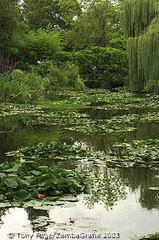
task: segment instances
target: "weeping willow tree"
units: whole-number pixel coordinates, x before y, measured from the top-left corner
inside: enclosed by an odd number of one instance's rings
[[[127,37],[135,37],[141,34],[144,30],[150,23],[155,17],[157,14],[157,4],[158,0],[126,0],[124,1],[123,10],[123,20],[125,27],[125,33]]]
[[[159,0],[125,0],[124,5],[123,17],[124,21],[125,29],[125,33],[128,38],[127,45],[128,49],[129,69],[130,89],[134,92],[142,92],[143,89],[146,83],[151,80],[159,80],[159,32],[158,27],[159,29],[158,5]]]

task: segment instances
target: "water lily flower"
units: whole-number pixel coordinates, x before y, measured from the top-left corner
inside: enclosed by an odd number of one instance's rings
[[[40,194],[38,194],[38,198],[44,198],[45,196],[46,195]]]
[[[76,221],[74,219],[70,218],[69,217],[69,221],[70,223],[74,223]]]

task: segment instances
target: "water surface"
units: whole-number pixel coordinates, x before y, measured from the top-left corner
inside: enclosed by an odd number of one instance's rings
[[[12,237],[15,239],[31,239],[32,234],[34,239],[42,239],[38,229],[35,228],[34,221],[38,216],[45,216],[53,222],[50,227],[48,226],[47,230],[41,232],[51,236],[54,232],[79,234],[86,233],[90,233],[94,232],[103,234],[101,239],[106,239],[106,233],[120,233],[120,240],[128,240],[130,236],[147,234],[159,232],[158,222],[159,216],[159,192],[149,190],[149,187],[158,185],[158,183],[153,177],[157,174],[159,174],[158,170],[152,170],[145,168],[138,168],[116,169],[107,168],[104,163],[93,161],[78,161],[58,162],[49,162],[44,164],[53,165],[70,169],[81,169],[84,171],[88,170],[94,174],[96,178],[92,191],[88,194],[83,194],[78,196],[79,200],[74,207],[65,208],[61,206],[56,206],[50,210],[41,210],[30,208],[21,208],[17,207],[6,209],[1,207],[0,214],[0,236],[2,240],[7,240]],[[33,128],[26,129],[24,128],[11,135],[1,134],[0,155],[1,162],[13,159],[7,159],[5,153],[9,151],[15,150],[20,147],[44,142],[51,139],[73,144],[82,144],[88,147],[98,150],[106,151],[115,143],[124,142],[130,142],[135,139],[141,139],[158,138],[159,132],[158,123],[138,123],[135,130],[131,132],[126,132],[122,134],[104,134],[106,135],[94,134],[88,135],[78,132],[65,129],[61,126],[37,126]],[[96,114],[91,117],[104,118],[111,113],[106,111],[99,116]],[[75,219],[75,223],[70,226],[69,221],[70,216]],[[115,234],[116,238],[107,238],[109,239],[119,239]],[[9,233],[13,233],[13,235],[8,236]]]

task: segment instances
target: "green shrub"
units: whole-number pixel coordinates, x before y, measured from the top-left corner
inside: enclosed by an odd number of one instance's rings
[[[79,76],[78,79],[77,77],[74,83],[74,88],[77,90],[84,90],[85,89],[85,85],[83,81]]]
[[[31,31],[25,35],[19,46],[19,52],[20,56],[18,57],[18,61],[16,66],[20,68],[27,69],[29,63],[30,64],[36,64],[38,60],[39,61],[50,59],[54,59],[54,54],[58,53],[61,49],[60,36],[60,34],[54,31],[49,31],[40,29],[36,31]]]
[[[0,100],[3,101],[9,102],[24,103],[37,100],[43,96],[44,94],[45,88],[48,84],[49,83],[49,79],[47,78],[43,78],[36,74],[37,73],[30,72],[32,73],[27,73],[23,72],[18,69],[16,69],[9,73],[6,73],[0,76]]]
[[[79,74],[79,70],[78,66],[77,66],[71,62],[68,62],[64,65],[64,69],[65,75],[68,80],[70,86],[74,86],[74,83]]]
[[[50,90],[61,87],[66,85],[67,79],[64,72],[62,67],[58,67],[54,62],[55,61],[47,60],[45,61],[38,61],[38,65],[33,67],[34,71],[38,73],[37,74],[43,77],[45,77],[49,78],[49,87],[48,85],[49,90]]]
[[[79,73],[82,78],[86,80],[86,85],[88,86],[95,87],[101,87],[112,88],[122,86],[124,85],[126,77],[128,73],[127,59],[125,51],[119,49],[108,47],[105,48],[101,47],[92,47],[88,50],[83,50],[76,52],[73,53],[73,60],[79,68]]]
[[[58,66],[54,64],[54,61],[48,60],[40,62],[39,60],[37,67],[33,67],[34,71],[35,71],[43,77],[46,76],[50,79],[50,83],[49,88],[51,90],[56,88],[67,87],[72,88],[78,90],[83,90],[85,86],[82,80],[79,75],[79,68],[73,63],[69,61]]]
[[[159,80],[149,80],[145,86],[144,88],[144,92],[149,93],[159,94]]]

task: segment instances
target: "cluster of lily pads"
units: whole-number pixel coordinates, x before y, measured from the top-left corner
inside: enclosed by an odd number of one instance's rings
[[[88,150],[88,149],[81,146],[71,145],[54,141],[49,142],[45,143],[39,143],[38,145],[27,147],[22,148],[16,151],[11,152],[7,153],[8,156],[12,156],[17,158],[17,157],[25,159],[36,159],[34,160],[42,159],[69,160],[82,159],[86,161],[90,160],[96,162],[97,160],[104,162],[106,166],[111,167],[142,167],[159,168],[159,139],[149,139],[147,140],[137,140],[130,143],[123,143],[114,145],[109,149],[105,152],[100,151],[96,151],[92,149]]]
[[[69,99],[67,99],[63,100],[63,103],[68,104],[77,104],[83,106],[90,106],[96,109],[106,109],[104,110],[113,109],[129,109],[136,108],[134,109],[147,108],[152,108],[154,109],[159,107],[159,100],[158,96],[154,97],[155,96],[146,95],[143,97],[137,97],[132,94],[133,93],[125,92],[112,92],[102,89],[101,88],[99,92],[97,89],[95,90],[90,89],[82,93],[74,92],[69,92]],[[68,93],[63,92],[62,95],[64,95],[68,96]],[[59,103],[62,104],[62,101]]]
[[[63,196],[66,194],[74,194],[74,195],[83,191],[87,183],[88,183],[86,175],[75,171],[67,170],[60,168],[43,166],[38,163],[34,161],[29,160],[24,162],[19,160],[5,163],[0,164],[0,201],[20,201],[18,202],[28,201],[32,199],[38,199],[45,198],[46,200],[50,200],[55,201],[59,196]]]
[[[132,95],[134,94],[127,92],[111,92],[103,89],[97,90],[99,89],[92,90],[94,89],[89,89],[84,92],[70,91],[61,91],[63,92],[58,91],[58,92],[54,94],[57,95],[57,100],[56,97],[51,101],[45,101],[35,104],[30,105],[26,104],[21,105],[19,104],[15,104],[11,103],[7,104],[1,104],[1,108],[5,111],[5,110],[10,111],[17,111],[38,110],[51,108],[52,109],[69,109],[67,108],[72,109],[72,107],[75,109],[89,107],[97,109],[121,109],[144,108],[158,108],[159,106],[159,99],[157,95],[156,97],[147,95],[144,97],[136,97]],[[58,99],[60,95],[61,93],[62,99]]]
[[[73,127],[69,128],[69,130],[73,130],[78,131],[89,134],[92,133],[98,133],[102,134],[109,133],[116,133],[132,131],[135,129],[133,126],[130,126],[126,123],[121,125],[120,123],[107,123],[103,124],[99,123],[91,123],[93,124],[89,124],[78,126]]]
[[[83,158],[87,156],[91,156],[91,152],[88,150],[82,147],[74,145],[70,145],[65,143],[62,143],[58,141],[50,141],[48,142],[40,143],[36,145],[30,146],[25,147],[20,149],[16,151],[9,152],[8,151],[7,156],[12,156],[17,158],[30,159],[36,159],[34,160],[43,159],[54,159],[61,160],[76,159]]]
[[[116,145],[113,146],[109,152],[111,158],[106,162],[113,166],[130,167],[138,167],[138,166],[142,167],[159,168],[159,140],[157,139],[149,139],[147,140],[135,140],[131,143],[124,143]]]
[[[53,111],[45,112],[37,114],[36,115],[36,116],[31,122],[32,125],[50,125],[48,126],[55,125],[68,125],[85,124],[83,123],[87,124],[94,121],[89,119],[88,115],[84,113],[80,113],[77,111],[63,110],[61,111]]]

